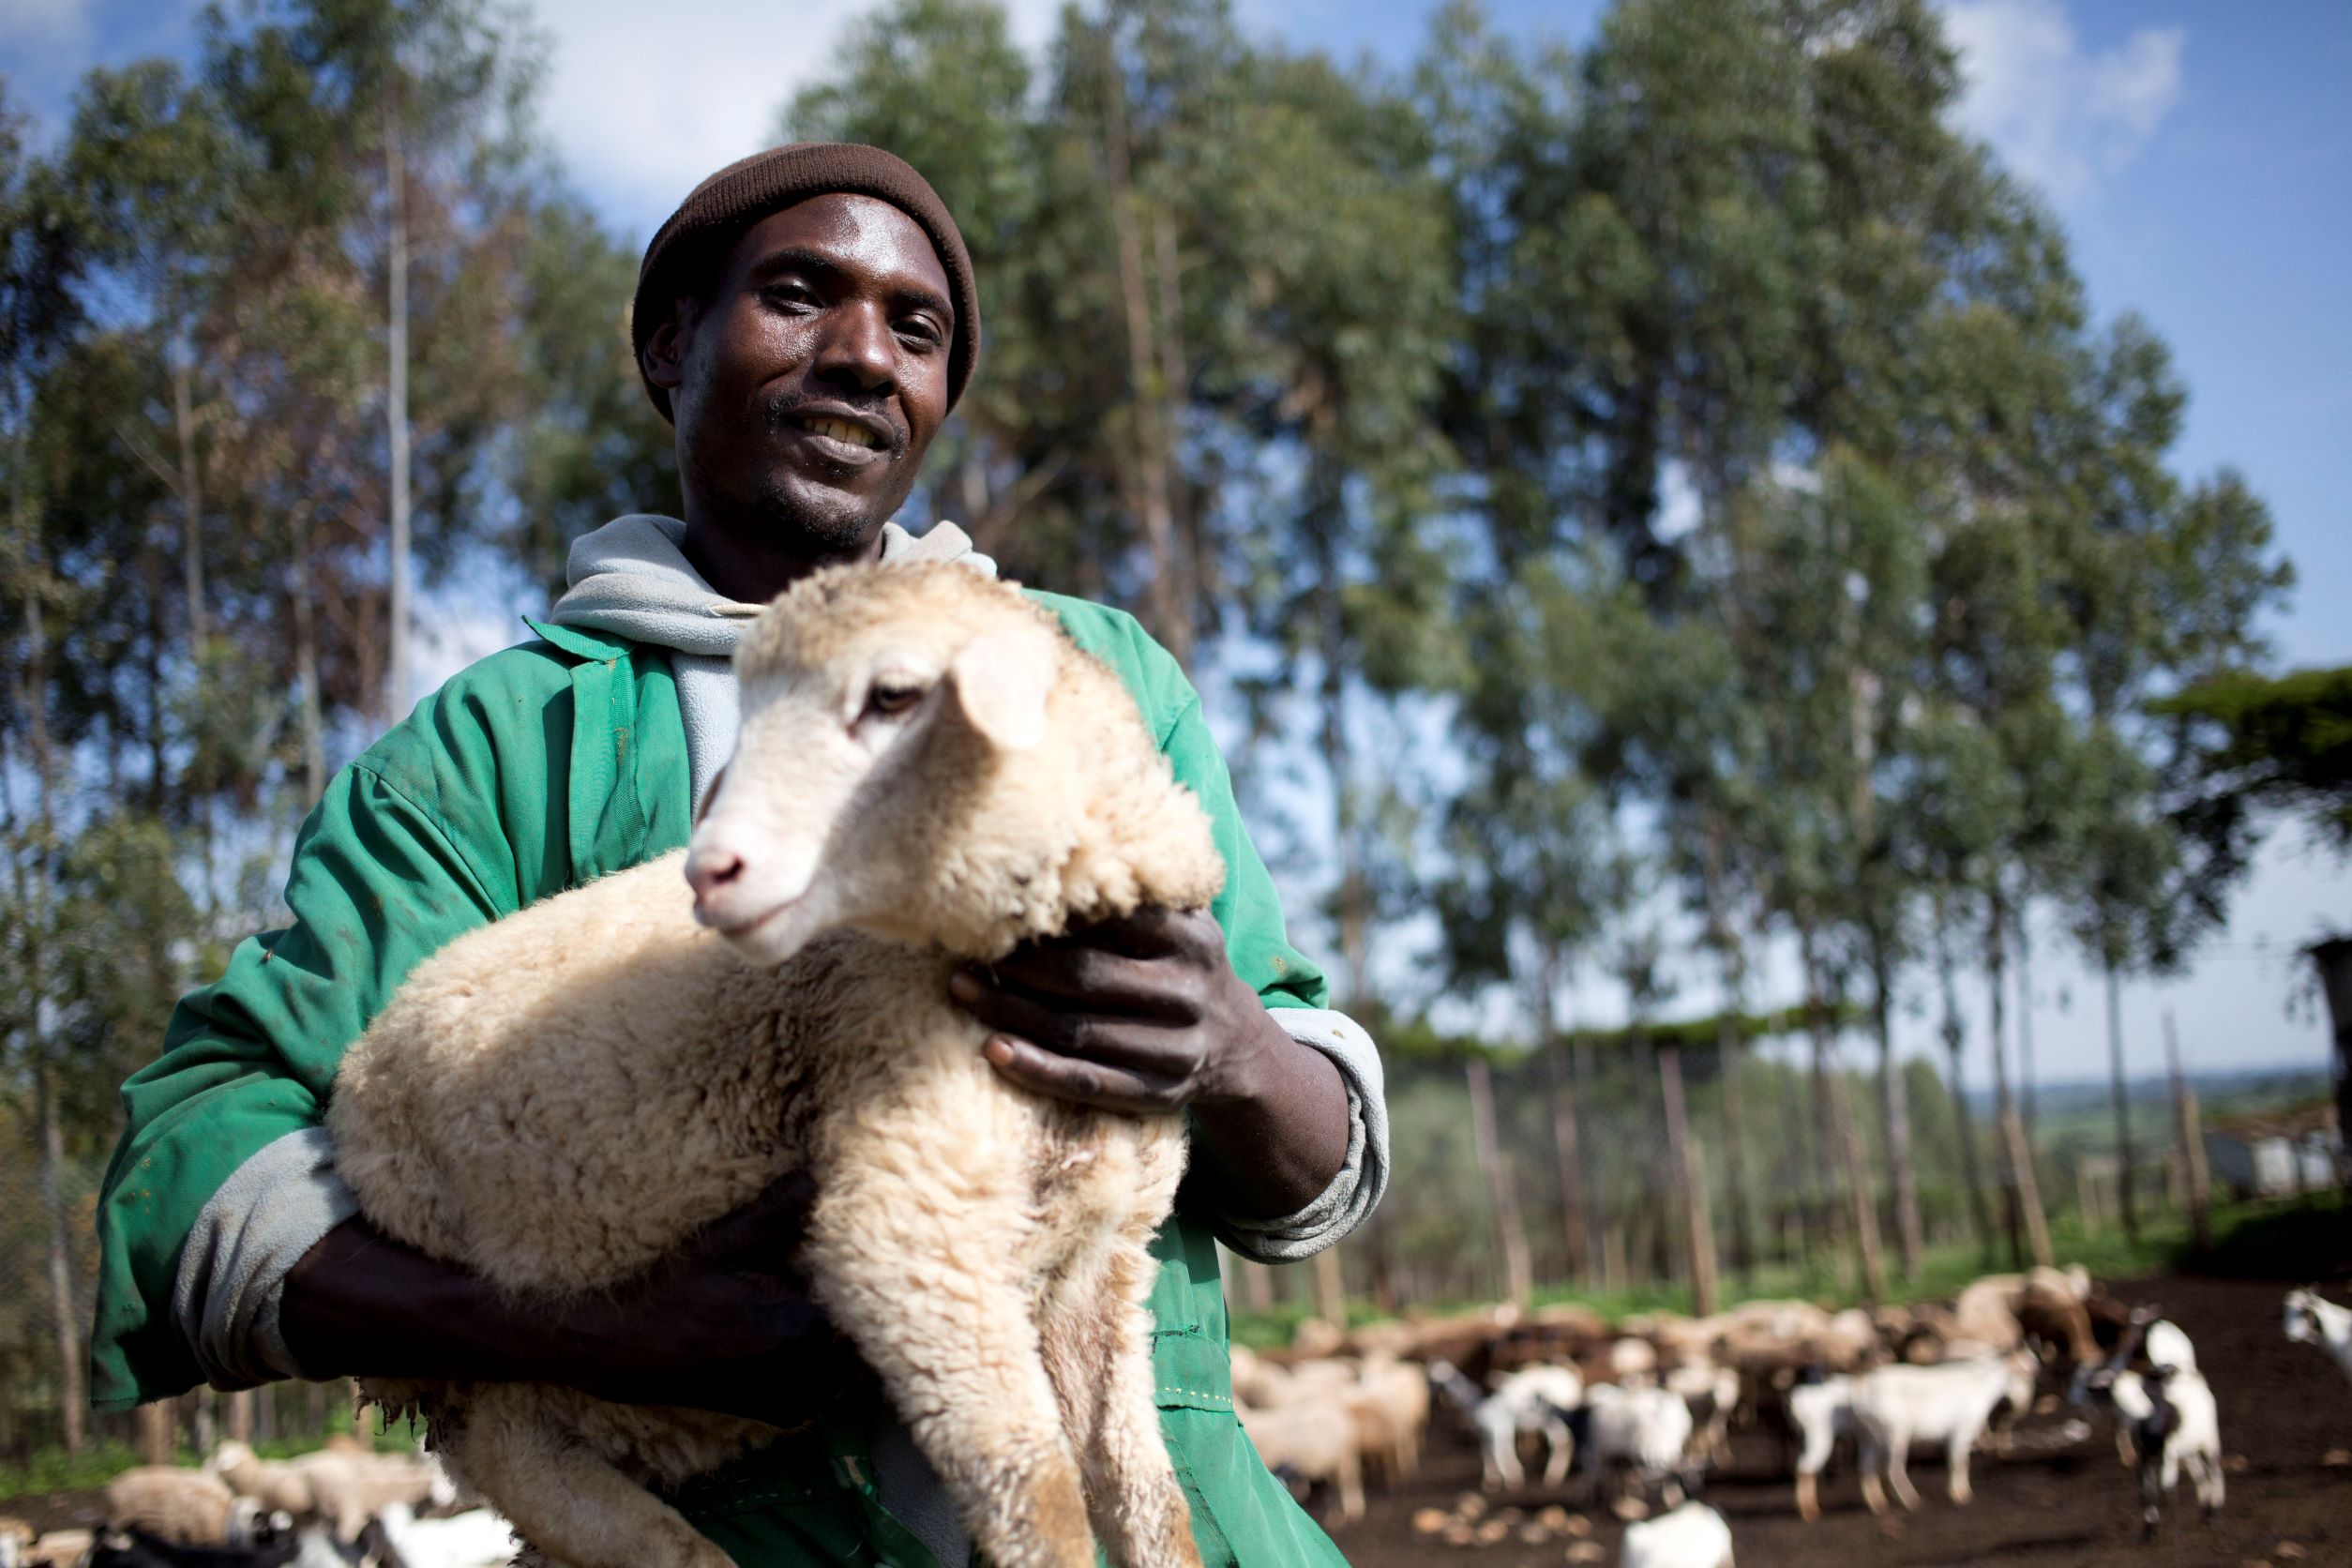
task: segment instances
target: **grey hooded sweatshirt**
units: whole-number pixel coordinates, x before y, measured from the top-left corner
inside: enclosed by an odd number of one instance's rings
[[[322,1127],[282,1137],[246,1160],[204,1207],[183,1252],[174,1283],[173,1318],[212,1385],[232,1390],[304,1374],[285,1344],[277,1318],[286,1273],[322,1236],[358,1210],[353,1193],[335,1169],[332,1137]],[[741,713],[731,656],[745,629],[764,607],[729,600],[707,584],[680,550],[686,525],[677,519],[641,514],[622,517],[575,542],[567,563],[567,587],[549,619],[670,650],[688,757],[690,787],[698,807],[734,745]],[[1385,1187],[1390,1156],[1381,1066],[1375,1044],[1361,1027],[1336,1011],[1283,1008],[1272,1014],[1291,1037],[1324,1053],[1339,1070],[1349,1096],[1350,1130],[1347,1163],[1323,1194],[1295,1214],[1271,1221],[1227,1216],[1215,1224],[1218,1238],[1242,1257],[1268,1264],[1303,1259],[1336,1243],[1370,1214]],[[969,1552],[944,1492],[900,1425],[883,1418],[874,1435],[873,1456],[885,1503],[950,1568],[968,1562]],[[940,522],[918,538],[895,523],[884,525],[883,560],[951,560],[992,577],[997,569],[953,523]]]

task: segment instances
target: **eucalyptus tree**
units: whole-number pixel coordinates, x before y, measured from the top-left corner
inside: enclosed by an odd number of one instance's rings
[[[9,106],[0,83],[0,458],[7,475],[5,547],[0,547],[0,589],[6,607],[0,636],[9,696],[0,724],[0,767],[9,881],[5,891],[9,979],[1,1011],[10,1072],[29,1093],[40,1141],[40,1187],[48,1231],[47,1279],[66,1448],[77,1452],[84,1441],[83,1377],[68,1218],[61,1181],[65,1134],[60,1103],[63,1043],[59,1036],[60,914],[58,891],[68,824],[61,796],[70,781],[53,725],[51,677],[56,659],[56,627],[80,595],[57,565],[47,493],[57,458],[44,423],[46,381],[68,357],[82,317],[76,287],[88,257],[87,223],[68,184],[28,146],[25,121]],[[32,798],[17,799],[20,779]]]
[[[520,261],[535,168],[527,111],[537,81],[537,43],[509,12],[483,0],[302,0],[247,19],[210,13],[204,41],[206,84],[270,177],[249,195],[239,224],[251,259],[297,282],[338,341],[311,346],[339,371],[355,358],[371,363],[357,386],[335,386],[335,427],[312,445],[313,482],[341,491],[329,534],[310,541],[313,554],[382,551],[382,598],[350,605],[337,633],[360,654],[359,675],[380,720],[397,716],[406,702],[415,578],[460,562],[491,526],[482,485],[490,448],[505,427],[522,379],[515,332]]]

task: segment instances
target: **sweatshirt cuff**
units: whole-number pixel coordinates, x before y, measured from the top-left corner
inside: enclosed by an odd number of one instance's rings
[[[1330,1009],[1274,1008],[1270,1016],[1295,1041],[1321,1051],[1339,1071],[1349,1098],[1349,1132],[1346,1162],[1323,1192],[1294,1214],[1272,1219],[1217,1216],[1213,1226],[1218,1240],[1238,1256],[1261,1264],[1304,1260],[1342,1240],[1369,1216],[1384,1194],[1389,1173],[1390,1149],[1381,1063],[1375,1044],[1365,1031],[1343,1014]]]
[[[277,1380],[304,1377],[279,1330],[279,1308],[284,1282],[292,1267],[328,1231],[358,1212],[356,1197],[335,1170],[333,1138],[324,1127],[311,1127],[282,1136],[255,1153],[237,1168],[201,1212],[181,1256],[173,1291],[173,1319],[208,1384],[223,1390],[246,1389]]]

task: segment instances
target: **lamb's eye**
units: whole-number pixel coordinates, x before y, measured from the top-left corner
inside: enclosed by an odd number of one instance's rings
[[[912,709],[923,697],[923,686],[900,681],[884,680],[878,682],[870,688],[867,703],[867,712],[871,715],[895,716]]]

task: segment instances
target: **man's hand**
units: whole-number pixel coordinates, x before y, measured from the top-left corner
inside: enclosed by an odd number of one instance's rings
[[[1263,1218],[1291,1214],[1323,1192],[1345,1163],[1349,1138],[1347,1093],[1337,1070],[1320,1052],[1292,1041],[1229,966],[1222,932],[1207,913],[1150,910],[1020,948],[992,966],[967,966],[950,980],[951,996],[993,1032],[983,1051],[1009,1080],[1041,1093],[1119,1112],[1167,1114],[1190,1109],[1194,1135],[1192,1180],[1222,1214]]]
[[[557,1382],[620,1402],[686,1406],[791,1425],[809,1419],[867,1375],[855,1353],[839,1341],[791,1267],[815,1191],[806,1177],[792,1175],[701,1233],[675,1259],[619,1290],[544,1308],[508,1300],[471,1273],[390,1241],[361,1220],[346,1221],[315,1244],[288,1274],[280,1308],[281,1328],[297,1361],[309,1375]]]

